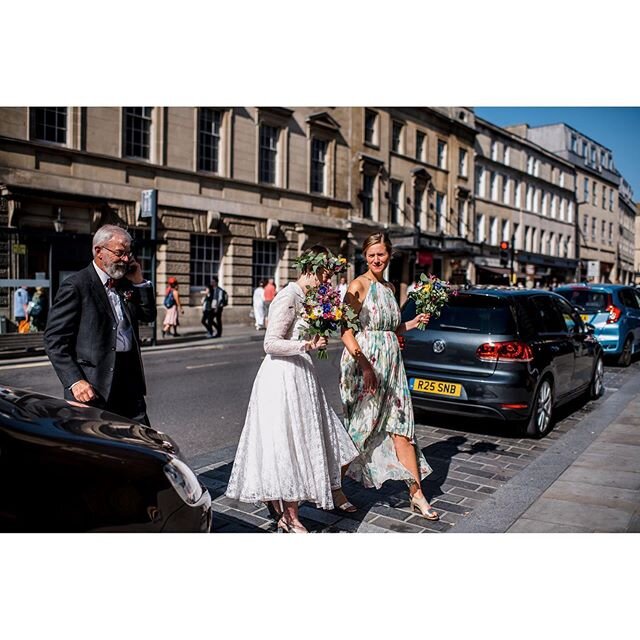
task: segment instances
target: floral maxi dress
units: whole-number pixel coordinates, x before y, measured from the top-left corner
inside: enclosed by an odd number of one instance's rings
[[[349,467],[348,475],[368,487],[380,488],[386,480],[404,480],[411,483],[412,477],[408,470],[398,461],[391,433],[407,437],[414,444],[421,480],[433,471],[426,461],[415,440],[415,427],[413,409],[399,343],[395,332],[400,323],[400,310],[391,289],[372,280],[359,314],[361,329],[355,336],[361,350],[374,368],[379,385],[373,394],[366,394],[363,389],[363,375],[355,360],[345,348],[341,360],[341,374],[340,389],[344,412],[345,425],[360,454]]]

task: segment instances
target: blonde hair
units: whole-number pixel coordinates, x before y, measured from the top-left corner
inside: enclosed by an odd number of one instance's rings
[[[376,232],[369,235],[364,241],[362,247],[362,251],[363,255],[366,255],[367,250],[372,246],[376,244],[384,244],[390,256],[392,253],[392,245],[390,240],[387,234],[383,232]]]

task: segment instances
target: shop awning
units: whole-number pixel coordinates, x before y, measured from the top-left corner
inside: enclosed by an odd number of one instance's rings
[[[481,269],[494,274],[503,275],[510,275],[511,272],[509,268],[500,267],[496,267],[483,265],[476,265],[476,268]]]

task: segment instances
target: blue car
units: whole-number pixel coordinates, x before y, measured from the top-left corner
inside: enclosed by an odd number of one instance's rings
[[[617,364],[626,367],[630,365],[632,356],[640,350],[640,294],[637,289],[631,286],[607,284],[577,284],[558,287],[554,291],[561,295],[573,305],[579,308],[583,320],[595,326],[595,336],[602,346],[605,356],[615,360]]]

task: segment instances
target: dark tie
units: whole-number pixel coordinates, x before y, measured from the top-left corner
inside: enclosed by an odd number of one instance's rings
[[[116,283],[116,282],[113,278],[109,277],[106,282],[105,285],[107,289],[112,289],[115,287]]]

